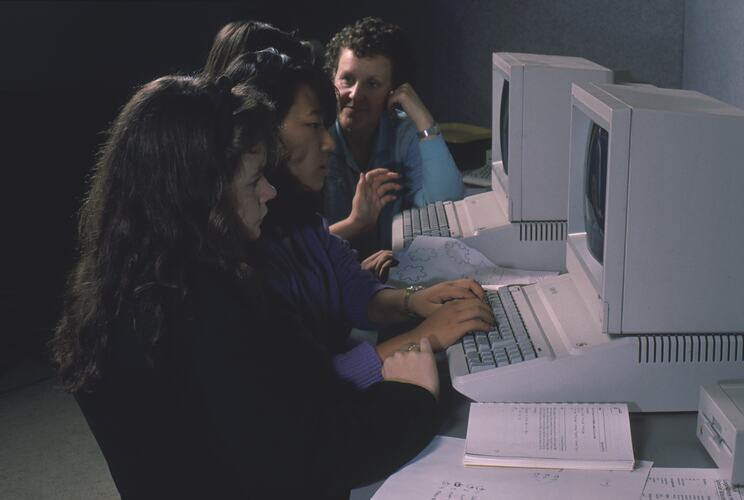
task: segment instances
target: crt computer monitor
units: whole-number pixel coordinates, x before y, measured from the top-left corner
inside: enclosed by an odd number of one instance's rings
[[[565,221],[567,217],[567,194],[565,189],[568,172],[567,164],[570,123],[570,89],[572,83],[607,83],[613,80],[612,71],[596,63],[577,57],[502,52],[493,54],[492,61],[492,188],[494,192],[503,197],[509,221],[513,222],[550,221]]]
[[[533,285],[508,287],[538,358],[472,372],[466,366],[466,353],[460,344],[447,350],[453,387],[474,400],[491,402],[526,401],[628,402],[633,411],[691,411],[697,409],[699,385],[740,377],[744,369],[744,269],[740,256],[744,241],[744,111],[697,92],[653,87],[587,84],[572,86],[569,164],[569,235],[565,245],[566,273],[545,278]]]
[[[740,256],[744,241],[744,111],[694,91],[603,84],[573,85],[571,131],[569,232],[567,256],[567,272],[587,284],[587,299],[602,324],[605,334],[695,333],[727,333],[744,331],[744,308],[739,305],[744,294],[744,270]]]
[[[571,84],[575,82],[610,82],[613,77],[612,71],[588,60],[576,57],[511,53],[493,53],[492,58],[492,160],[491,190],[451,202],[446,200],[440,207],[445,219],[444,230],[439,215],[433,231],[429,211],[435,212],[437,208],[431,205],[424,210],[424,217],[418,209],[405,211],[394,218],[392,230],[393,250],[405,249],[419,234],[456,237],[481,252],[495,264],[506,267],[552,271],[564,271],[567,230],[568,160],[571,107],[570,100]]]

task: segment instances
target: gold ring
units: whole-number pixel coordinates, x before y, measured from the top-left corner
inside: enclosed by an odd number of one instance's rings
[[[411,343],[406,349],[407,352],[420,352],[420,345],[417,343]]]

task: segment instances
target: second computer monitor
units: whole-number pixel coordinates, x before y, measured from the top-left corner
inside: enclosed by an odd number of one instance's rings
[[[567,216],[568,151],[571,107],[570,94],[572,83],[612,83],[613,74],[611,70],[583,58],[534,54],[508,53],[494,53],[492,60],[493,75],[492,140],[492,189],[506,197],[510,222],[549,221],[565,221]]]

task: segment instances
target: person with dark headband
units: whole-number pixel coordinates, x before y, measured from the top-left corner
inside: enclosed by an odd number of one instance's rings
[[[325,69],[338,91],[338,117],[331,129],[336,148],[329,162],[329,173],[324,192],[324,213],[331,223],[335,233],[352,241],[365,257],[378,250],[391,248],[392,217],[403,209],[423,206],[436,201],[462,199],[464,192],[461,175],[450,154],[434,119],[409,82],[407,71],[410,67],[406,54],[402,29],[378,18],[367,17],[343,28],[328,43],[325,56]],[[367,218],[349,221],[349,214],[355,212],[361,186],[368,186],[367,195],[375,200],[374,210]],[[391,179],[403,186],[401,191],[390,185]]]
[[[336,376],[330,358],[301,323],[278,322],[273,302],[266,300],[259,274],[261,263],[253,260],[250,250],[260,236],[268,202],[277,194],[264,175],[275,163],[276,118],[271,106],[256,89],[222,78],[212,81],[168,75],[143,86],[125,106],[113,124],[99,157],[80,216],[78,260],[68,282],[63,312],[51,345],[63,386],[74,395],[104,455],[122,499],[348,498],[350,488],[387,476],[421,450],[436,432],[438,381],[430,345],[423,339],[418,349],[398,353],[385,363],[386,380],[360,392]]]

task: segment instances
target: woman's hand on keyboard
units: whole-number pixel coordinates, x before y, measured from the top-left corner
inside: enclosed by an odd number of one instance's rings
[[[486,293],[478,282],[472,279],[459,279],[461,280],[448,281],[440,283],[414,293],[410,298],[409,303],[409,309],[418,316],[426,318],[442,307],[443,304],[456,299],[470,299],[477,298],[485,302]]]
[[[383,360],[382,375],[384,380],[414,384],[427,389],[438,399],[439,395],[439,379],[431,345],[425,337],[405,350],[397,351]]]
[[[465,334],[472,331],[490,331],[496,323],[492,310],[481,298],[467,298],[459,300],[451,300],[442,305],[411,332],[417,339],[428,338],[434,350],[442,350],[454,343]]]

